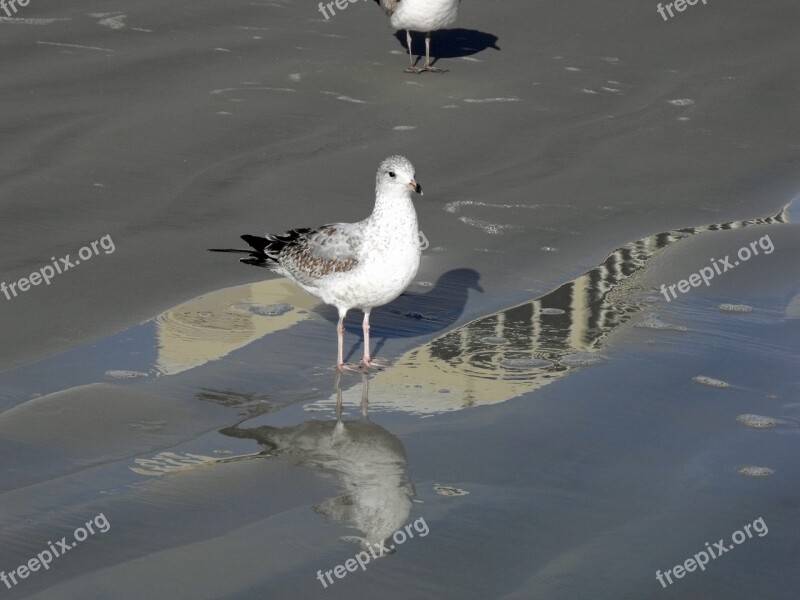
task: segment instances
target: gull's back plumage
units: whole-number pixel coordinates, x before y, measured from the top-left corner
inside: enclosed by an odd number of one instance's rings
[[[358,265],[358,253],[360,241],[347,233],[353,228],[353,224],[332,224],[313,229],[309,228],[293,229],[281,234],[268,234],[264,237],[244,235],[240,237],[254,249],[250,254],[251,258],[240,260],[248,264],[267,267],[286,276],[300,284],[308,284],[330,274],[350,271]]]

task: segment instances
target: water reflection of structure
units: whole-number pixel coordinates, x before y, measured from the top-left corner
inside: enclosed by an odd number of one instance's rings
[[[308,318],[317,301],[286,279],[274,279],[215,291],[172,308],[155,318],[158,352],[156,371],[163,375],[173,375],[220,358],[270,333],[288,328]]]
[[[540,298],[478,319],[434,339],[402,356],[391,369],[374,377],[373,388],[379,392],[377,407],[421,413],[456,410],[475,405],[498,403],[539,388],[565,375],[570,368],[597,360],[597,353],[610,333],[657,299],[654,292],[637,288],[634,276],[661,250],[683,239],[707,232],[788,222],[788,206],[779,213],[770,217],[675,230],[650,236],[627,244],[615,250],[597,267]]]
[[[246,429],[231,427],[220,432],[228,436],[255,440],[269,450],[271,454],[296,457],[301,465],[332,479],[345,493],[319,503],[314,509],[330,520],[346,524],[360,530],[363,535],[352,538],[366,548],[371,544],[377,544],[387,539],[406,522],[410,514],[414,489],[408,478],[405,449],[397,436],[369,420],[366,415],[368,388],[367,376],[362,375],[362,419],[344,422],[338,409],[336,419],[323,421],[311,420],[295,426],[281,428],[269,426]],[[340,399],[341,391],[337,374],[337,388]]]

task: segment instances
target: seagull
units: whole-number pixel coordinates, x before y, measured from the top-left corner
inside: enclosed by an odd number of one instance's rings
[[[406,29],[407,43],[410,65],[404,72],[417,73],[428,71],[438,73],[443,73],[447,71],[431,66],[430,53],[431,32],[453,25],[457,17],[460,0],[375,0],[390,18],[390,24],[396,29]],[[411,30],[425,33],[426,59],[424,66],[420,69],[413,64]]]
[[[408,159],[395,155],[387,158],[380,164],[376,176],[375,204],[371,215],[358,223],[335,223],[313,228],[298,228],[279,234],[267,234],[263,237],[248,235],[240,236],[250,246],[251,250],[211,249],[215,251],[249,254],[249,258],[239,259],[244,263],[267,268],[290,279],[302,289],[337,309],[339,317],[337,326],[338,340],[337,367],[339,371],[354,371],[358,369],[344,363],[343,354],[344,318],[349,309],[357,308],[363,312],[364,353],[362,362],[363,368],[382,368],[384,364],[370,356],[369,325],[370,311],[395,299],[406,289],[418,271],[422,247],[416,212],[412,200],[412,193],[422,194],[421,186],[415,181],[415,169]]]

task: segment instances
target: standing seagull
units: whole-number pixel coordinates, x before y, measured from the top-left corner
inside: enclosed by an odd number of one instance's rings
[[[372,215],[357,223],[336,223],[314,228],[293,229],[282,234],[268,234],[264,237],[241,235],[253,250],[213,250],[249,254],[240,262],[268,268],[287,277],[303,289],[338,309],[338,345],[337,366],[339,370],[355,370],[344,363],[343,352],[344,318],[348,310],[356,308],[363,310],[364,368],[383,366],[370,357],[369,318],[371,309],[391,302],[405,290],[417,272],[421,255],[420,232],[410,192],[422,193],[421,187],[414,179],[415,171],[411,163],[403,156],[390,156],[380,164],[376,177],[376,199]]]
[[[396,29],[406,29],[410,65],[404,72],[417,73],[425,71],[444,73],[444,70],[431,66],[430,53],[431,32],[453,25],[457,17],[460,0],[375,0],[390,18],[390,24]],[[424,66],[420,69],[413,64],[411,30],[425,32],[426,60]]]

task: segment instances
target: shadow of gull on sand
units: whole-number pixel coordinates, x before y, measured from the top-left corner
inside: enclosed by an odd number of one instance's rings
[[[432,65],[442,58],[460,58],[475,55],[489,48],[501,50],[496,44],[498,40],[497,36],[480,31],[460,28],[444,29],[435,32],[431,45]],[[412,32],[412,48],[424,48],[424,33]],[[408,49],[404,30],[395,32],[395,36],[401,44],[407,53]]]
[[[469,289],[483,293],[483,288],[479,285],[480,275],[477,271],[467,268],[458,268],[443,273],[431,289],[424,293],[406,292],[386,306],[377,308],[372,311],[370,323],[370,338],[376,343],[372,352],[376,356],[388,338],[415,337],[442,331],[454,323],[462,314],[468,298]],[[363,343],[363,333],[360,326],[362,317],[360,311],[350,311],[346,323],[348,332],[358,336],[358,340],[345,355],[348,361]],[[331,323],[337,323],[338,317],[335,309],[326,305],[320,305],[314,310]]]

